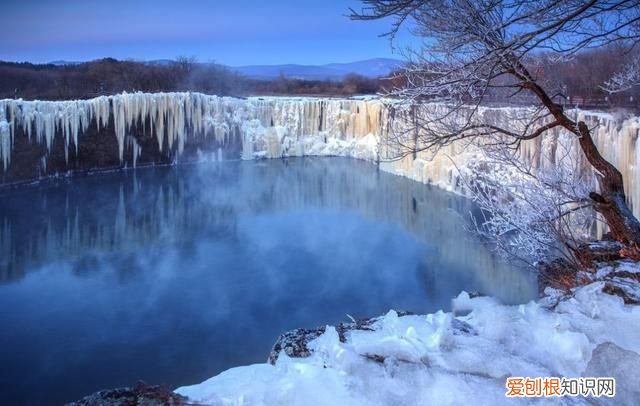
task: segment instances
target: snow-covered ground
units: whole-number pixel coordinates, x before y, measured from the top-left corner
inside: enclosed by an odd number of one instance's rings
[[[340,342],[338,332],[332,326],[309,344],[312,354],[305,358],[291,358],[282,352],[275,365],[258,364],[233,368],[197,385],[178,388],[176,392],[206,405],[456,405],[469,404],[484,405],[525,403],[548,404],[593,404],[638,405],[640,399],[640,305],[625,304],[621,297],[604,293],[603,287],[616,285],[633,297],[640,298],[640,264],[620,262],[600,269],[589,284],[575,289],[569,294],[549,289],[540,301],[509,307],[489,297],[471,297],[465,291],[453,300],[452,312],[439,311],[433,314],[400,316],[393,310],[376,320],[370,330],[354,330],[347,333],[345,342]],[[514,399],[505,397],[507,377],[612,377],[616,379],[616,396],[612,398],[563,397]]]

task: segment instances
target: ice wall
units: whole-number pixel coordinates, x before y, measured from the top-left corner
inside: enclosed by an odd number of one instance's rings
[[[345,156],[379,162],[382,169],[426,183],[431,183],[459,193],[466,193],[459,174],[468,163],[482,160],[482,154],[464,144],[449,145],[436,155],[423,151],[397,159],[398,153],[388,142],[389,138],[400,136],[409,145],[415,135],[409,130],[414,111],[391,109],[388,102],[378,99],[285,98],[274,97],[243,99],[213,96],[196,93],[124,93],[85,100],[52,102],[44,101],[0,100],[0,157],[3,172],[11,165],[13,147],[17,136],[26,136],[31,143],[44,145],[50,151],[54,137],[62,137],[67,162],[77,158],[82,136],[92,124],[100,131],[112,126],[117,142],[118,158],[123,165],[126,161],[135,166],[137,158],[143,151],[134,134],[141,131],[150,133],[159,149],[178,159],[188,143],[196,137],[210,137],[223,147],[233,139],[242,143],[242,159],[271,158],[286,156],[322,155]],[[628,199],[636,215],[640,215],[640,187],[638,134],[640,127],[640,118],[585,111],[573,111],[577,118],[584,119],[593,129],[594,138],[604,155],[623,172]],[[563,152],[557,147],[560,142],[575,143],[575,137],[557,129],[543,138],[525,143],[521,151],[522,159],[534,167],[554,168]],[[526,107],[507,108],[481,108],[480,113],[488,122],[513,128],[521,124]],[[578,152],[576,156],[586,171],[592,171]]]
[[[113,126],[118,145],[119,160],[124,162],[126,149],[130,149],[134,159],[142,151],[133,135],[136,130],[149,130],[156,140],[160,151],[167,150],[179,157],[191,136],[211,136],[223,144],[232,137],[241,137],[244,147],[243,158],[250,159],[261,156],[276,157],[283,155],[350,155],[368,159],[375,158],[370,152],[376,141],[373,137],[378,134],[381,123],[382,104],[376,101],[298,98],[242,99],[212,96],[196,93],[125,93],[86,100],[64,101],[44,101],[0,100],[0,157],[5,171],[10,164],[15,136],[19,130],[33,143],[44,144],[49,152],[55,136],[61,137],[64,143],[65,159],[69,160],[69,151],[77,153],[81,135],[93,124],[98,130]],[[357,140],[361,151],[353,151]]]
[[[640,117],[619,113],[613,114],[572,109],[569,113],[575,121],[585,121],[591,130],[594,140],[604,157],[614,164],[623,174],[627,198],[636,216],[640,216]],[[483,153],[468,143],[460,142],[439,149],[437,154],[425,151],[396,160],[387,162],[385,158],[397,156],[398,151],[382,142],[379,147],[381,163],[383,169],[426,183],[433,183],[445,189],[466,195],[465,186],[460,174],[471,164],[487,160]],[[592,181],[595,189],[597,185],[595,172],[582,154],[575,136],[563,129],[557,127],[541,137],[522,143],[519,155],[524,165],[532,168],[553,170],[558,168],[566,154],[570,154],[572,162],[577,162],[576,168]],[[496,108],[480,107],[478,113],[481,117],[480,121],[504,128],[516,129],[525,125],[526,107],[512,107]],[[382,135],[382,140],[390,137],[389,131],[403,134],[403,129],[412,118],[403,117],[389,124],[392,129]],[[405,133],[406,145],[411,146],[411,134]]]

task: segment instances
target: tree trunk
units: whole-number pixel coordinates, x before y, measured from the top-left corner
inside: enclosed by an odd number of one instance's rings
[[[577,123],[578,138],[581,148],[590,164],[596,169],[600,188],[600,193],[593,192],[589,194],[596,211],[603,215],[613,237],[619,242],[636,247],[640,247],[640,223],[635,217],[626,202],[626,197],[624,191],[623,177],[619,170],[601,155],[594,143],[587,125],[581,121]]]
[[[634,252],[640,248],[640,222],[635,217],[627,204],[624,190],[623,177],[620,171],[600,154],[592,138],[588,126],[582,121],[576,123],[567,116],[561,106],[553,102],[546,92],[533,78],[524,66],[516,59],[514,63],[517,67],[512,73],[523,81],[522,87],[530,90],[539,97],[541,101],[560,125],[577,136],[580,146],[588,161],[596,171],[601,192],[591,192],[590,197],[594,205],[595,210],[602,215],[614,239],[624,244],[632,247]]]

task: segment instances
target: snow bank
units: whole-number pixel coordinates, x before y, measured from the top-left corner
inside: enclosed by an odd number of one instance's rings
[[[333,326],[309,344],[312,354],[306,358],[291,358],[282,352],[275,365],[257,364],[230,369],[197,385],[178,388],[176,392],[198,402],[210,405],[453,405],[473,403],[480,405],[508,404],[516,401],[505,397],[507,377],[580,377],[595,372],[616,378],[617,396],[611,402],[618,405],[637,404],[640,394],[637,384],[640,376],[640,306],[626,305],[620,297],[603,293],[603,287],[613,279],[604,279],[576,289],[568,296],[549,290],[542,300],[517,306],[503,305],[489,297],[470,297],[465,291],[453,300],[453,311],[422,315],[399,316],[393,311],[378,319],[370,331],[356,330],[347,333],[346,342],[341,342]],[[584,404],[585,398],[556,397],[536,400],[543,404]],[[639,266],[626,264],[621,270],[638,272]],[[604,269],[600,276],[617,273]],[[640,293],[640,284],[629,280]]]

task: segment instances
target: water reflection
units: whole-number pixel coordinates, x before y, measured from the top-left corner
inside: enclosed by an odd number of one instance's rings
[[[449,306],[450,298],[463,289],[495,295],[508,302],[522,302],[534,297],[536,290],[531,275],[498,264],[487,249],[465,231],[463,219],[473,207],[464,199],[379,171],[368,163],[336,158],[251,162],[227,162],[221,164],[148,169],[73,179],[3,192],[0,196],[0,349],[0,404],[62,403],[103,387],[130,385],[138,379],[175,386],[197,382],[231,366],[264,360],[275,337],[284,330],[302,326],[313,326],[345,320],[345,313],[358,317],[380,314],[392,308],[426,312]]]

